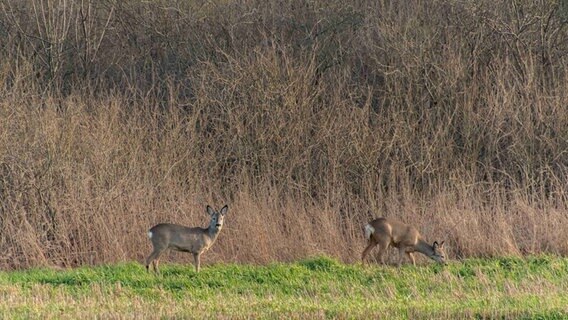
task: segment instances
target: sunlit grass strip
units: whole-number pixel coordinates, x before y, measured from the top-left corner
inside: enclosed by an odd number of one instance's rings
[[[361,318],[365,317],[426,318],[474,318],[479,316],[554,319],[568,316],[568,258],[542,256],[524,259],[508,258],[455,262],[445,267],[431,264],[418,267],[405,266],[400,269],[378,266],[345,265],[329,258],[313,258],[290,264],[274,264],[266,266],[235,265],[231,264],[208,266],[197,275],[191,266],[164,265],[162,277],[148,274],[141,265],[134,263],[111,266],[87,267],[63,271],[44,269],[0,273],[0,318],[75,318],[79,317],[150,318],[168,317],[209,318],[246,318],[251,317],[274,318]]]

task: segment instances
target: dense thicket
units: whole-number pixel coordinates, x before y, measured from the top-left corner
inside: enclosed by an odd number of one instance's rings
[[[292,259],[321,251],[350,261],[358,257],[362,246],[361,225],[372,216],[388,215],[417,224],[426,236],[448,239],[453,256],[547,252],[568,253],[568,237],[558,229],[567,222],[568,180],[568,5],[555,1],[235,1],[80,1],[0,0],[0,246],[4,253],[0,265],[14,267],[51,263],[75,265],[144,257],[149,249],[144,230],[160,220],[191,224],[204,224],[206,202],[219,207],[228,202],[231,208],[225,231],[210,259],[257,262]]]

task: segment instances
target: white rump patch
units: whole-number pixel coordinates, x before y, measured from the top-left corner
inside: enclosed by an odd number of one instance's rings
[[[153,235],[154,234],[150,231],[149,230],[147,234],[150,239],[151,239]]]
[[[365,239],[368,240],[369,240],[371,236],[375,231],[375,229],[369,224],[368,223],[365,227]]]

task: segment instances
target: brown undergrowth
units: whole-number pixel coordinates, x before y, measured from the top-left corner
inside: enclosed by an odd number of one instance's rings
[[[356,262],[363,247],[362,225],[374,216],[391,216],[416,225],[428,239],[446,239],[451,257],[568,253],[568,236],[565,232],[568,176],[567,10],[562,3],[521,1],[425,1],[365,1],[354,4],[335,1],[215,1],[90,2],[2,0],[0,10],[0,228],[1,268],[14,268],[48,264],[73,265],[142,259],[150,249],[145,230],[161,220],[197,226],[206,224],[205,204],[230,206],[225,229],[213,249],[203,260],[263,263],[274,260],[287,261],[321,253]],[[190,260],[184,254],[172,254],[173,259]]]

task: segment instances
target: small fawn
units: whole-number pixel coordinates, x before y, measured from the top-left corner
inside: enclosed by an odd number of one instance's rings
[[[404,223],[384,218],[378,218],[368,223],[365,227],[365,238],[368,243],[362,254],[362,261],[364,262],[367,255],[375,246],[379,246],[379,256],[381,261],[384,265],[384,253],[391,245],[399,250],[399,256],[398,265],[399,268],[406,253],[414,266],[415,264],[414,252],[419,252],[440,263],[445,264],[444,240],[440,244],[436,241],[431,245],[422,238],[417,229]]]
[[[193,253],[196,272],[200,271],[200,256],[211,247],[217,238],[223,226],[225,216],[229,207],[226,204],[218,213],[209,206],[205,207],[207,212],[211,218],[208,228],[194,227],[188,227],[175,224],[163,223],[156,225],[149,230],[148,234],[153,246],[153,251],[146,260],[146,269],[150,271],[150,264],[152,264],[156,273],[159,273],[158,267],[161,254],[168,248],[179,251]]]

